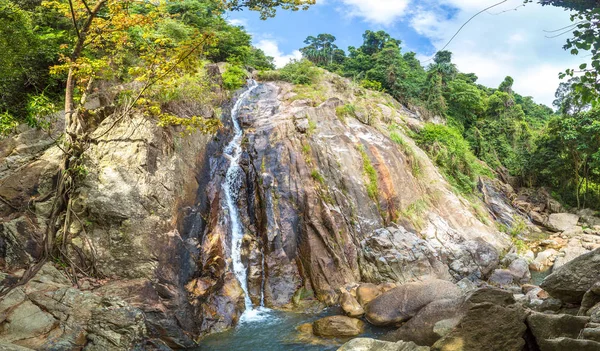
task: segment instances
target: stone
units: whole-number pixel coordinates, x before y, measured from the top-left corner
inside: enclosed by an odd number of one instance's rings
[[[348,292],[344,290],[340,296],[340,305],[342,309],[346,314],[347,316],[352,317],[360,317],[364,315],[364,309],[356,299]]]
[[[357,301],[364,307],[381,294],[381,290],[377,285],[370,283],[360,284],[356,291]]]
[[[514,280],[514,276],[512,272],[510,270],[504,269],[495,269],[489,279],[489,282],[494,285],[501,286],[505,286],[513,284]]]
[[[549,216],[548,221],[548,228],[559,232],[563,232],[571,229],[576,226],[578,222],[580,217],[578,215],[567,213],[554,213]]]
[[[558,254],[557,250],[551,249],[547,249],[543,251],[538,253],[534,260],[530,263],[529,268],[534,271],[543,271],[547,269],[552,266]]]
[[[398,341],[402,340],[415,342],[418,345],[432,346],[438,340],[447,334],[457,326],[464,314],[463,299],[445,299],[431,302],[423,308],[412,318],[405,323],[397,330],[388,334],[386,339]]]
[[[582,300],[580,309],[578,315],[586,315],[589,310],[600,303],[600,281],[598,281],[585,293]]]
[[[408,231],[402,227],[397,228],[384,228],[376,230],[369,236],[361,241],[362,255],[364,259],[359,266],[362,278],[368,281],[376,281],[380,282],[389,281],[404,283],[420,280],[435,279],[443,279],[447,280],[451,278],[446,265],[442,262],[439,254],[428,242],[422,239],[416,234]]]
[[[600,281],[600,248],[578,257],[558,269],[545,278],[540,286],[552,296],[568,303],[580,304],[585,293],[598,281]]]
[[[404,284],[381,295],[368,304],[366,308],[366,319],[372,324],[379,326],[392,325],[396,325],[413,317],[422,308],[433,301],[439,300],[456,298],[461,295],[461,291],[457,286],[450,282],[441,280],[431,280],[422,282]]]
[[[401,341],[397,342],[389,342],[367,338],[357,338],[353,339],[340,347],[337,351],[428,351],[431,349],[428,347],[419,346],[414,343]]]
[[[531,332],[535,339],[540,351],[577,350],[584,350],[589,349],[590,343],[581,344],[571,340],[579,339],[584,329],[589,321],[589,317],[581,317],[564,314],[547,314],[534,312],[527,317],[527,323]]]
[[[12,310],[6,317],[2,330],[2,334],[0,341],[11,342],[37,337],[48,333],[53,329],[58,326],[58,321],[50,314],[42,310],[36,305],[29,301],[25,301]]]
[[[509,265],[508,269],[513,276],[515,281],[522,284],[531,281],[531,275],[528,262],[524,259],[520,258],[515,260]]]
[[[514,304],[516,302],[514,298],[513,294],[508,291],[501,289],[490,287],[485,287],[477,290],[471,293],[466,297],[466,301],[467,301],[473,304],[490,303],[501,306],[506,306]]]
[[[578,338],[579,334],[589,321],[589,317],[573,316],[565,314],[547,314],[534,312],[527,317],[527,322],[529,327],[539,344],[543,340],[561,337]]]
[[[313,333],[318,336],[325,337],[350,337],[360,335],[364,329],[364,322],[358,319],[344,316],[330,316],[318,320],[313,323]]]
[[[490,303],[480,303],[472,306],[461,320],[456,328],[435,343],[431,348],[432,351],[479,351],[483,350],[492,351],[522,351],[525,345],[525,341],[523,337],[527,329],[525,322],[526,313],[515,305],[506,307],[501,306]]]
[[[1,342],[0,343],[0,350],[5,351],[33,351],[32,349],[24,347],[18,345]]]
[[[595,351],[600,350],[600,342],[590,340],[586,340],[569,338],[559,337],[561,338],[552,339],[547,341],[542,345],[540,345],[540,351],[565,351],[569,350],[586,351]]]

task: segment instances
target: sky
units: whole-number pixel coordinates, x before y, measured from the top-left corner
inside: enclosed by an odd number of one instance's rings
[[[253,36],[253,44],[275,58],[276,65],[281,67],[292,59],[301,57],[298,49],[304,46],[303,42],[307,36],[323,33],[333,34],[339,47],[346,50],[348,46],[361,46],[364,30],[384,30],[397,39],[402,40],[402,52],[414,51],[423,62],[430,59],[435,52],[443,47],[456,32],[472,15],[502,0],[316,0],[317,4],[306,11],[278,11],[276,17],[262,21],[256,12],[246,11],[228,13],[228,20],[233,24],[244,26]],[[515,79],[514,90],[524,96],[533,96],[536,101],[551,106],[556,88],[560,82],[557,74],[567,68],[575,68],[586,59],[575,56],[561,49],[569,35],[547,38],[562,31],[548,33],[571,24],[568,12],[560,8],[530,4],[522,6],[524,0],[507,0],[503,3],[481,14],[468,23],[446,49],[454,53],[453,59],[461,72],[478,74],[480,84],[496,88],[508,74]]]

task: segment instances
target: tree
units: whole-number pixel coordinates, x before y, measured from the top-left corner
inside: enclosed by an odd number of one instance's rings
[[[21,285],[36,273],[48,257],[60,257],[69,262],[69,236],[63,229],[69,227],[72,219],[71,194],[81,175],[82,163],[81,156],[90,141],[107,133],[134,109],[140,109],[158,118],[160,126],[173,120],[178,123],[182,120],[163,110],[160,101],[147,100],[144,96],[159,84],[173,89],[177,78],[197,72],[205,58],[204,51],[219,39],[226,42],[229,38],[214,33],[215,27],[204,28],[187,24],[197,21],[203,22],[205,9],[212,16],[220,16],[224,10],[239,10],[243,8],[259,11],[263,18],[273,16],[277,8],[296,10],[312,4],[315,0],[206,0],[202,6],[192,0],[151,2],[143,0],[49,0],[42,3],[48,10],[60,14],[72,23],[71,36],[58,65],[53,66],[50,71],[56,75],[66,74],[66,82],[64,90],[65,130],[62,148],[64,153],[58,176],[55,195],[44,239],[44,256],[22,276]],[[85,107],[87,98],[92,91],[96,81],[110,81],[122,83],[136,83],[130,97],[126,99],[117,116],[113,116],[114,122],[92,137],[93,130],[86,123],[90,113]],[[225,56],[243,56],[252,52],[250,48],[235,48],[240,44],[247,43],[248,39],[239,28],[225,32],[233,35],[228,44],[230,53]],[[216,119],[205,120],[194,115],[189,121],[202,132],[213,131],[220,122]],[[199,11],[182,17],[186,8],[194,8]]]
[[[590,57],[591,64],[583,63],[576,69],[568,69],[564,72],[560,74],[561,79],[565,77],[579,77],[580,81],[573,83],[580,100],[584,103],[590,103],[594,106],[600,106],[600,1],[596,0],[537,0],[543,5],[550,5],[576,11],[571,17],[572,25],[566,28],[562,35],[573,30],[573,37],[567,40],[563,48],[570,51],[572,55],[577,55],[583,52],[590,52]],[[531,2],[535,0],[524,0],[525,3]]]
[[[326,67],[335,64],[342,64],[345,58],[345,53],[334,43],[336,40],[335,36],[328,34],[320,34],[316,37],[310,36],[303,42],[308,45],[300,49],[300,51],[304,57],[315,64],[320,67]]]

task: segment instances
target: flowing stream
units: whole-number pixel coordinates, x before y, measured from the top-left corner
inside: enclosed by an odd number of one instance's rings
[[[242,151],[241,145],[243,136],[243,131],[239,122],[239,113],[250,95],[258,86],[257,82],[253,80],[249,80],[247,89],[239,96],[232,109],[231,113],[231,117],[234,128],[234,137],[224,150],[225,155],[229,158],[230,163],[223,186],[226,200],[227,208],[229,213],[232,237],[231,254],[233,266],[233,270],[244,292],[245,298],[245,310],[241,318],[241,322],[253,321],[261,319],[268,310],[262,306],[263,301],[262,290],[261,293],[261,306],[255,310],[249,295],[247,284],[247,272],[241,257],[241,249],[244,233],[237,204],[240,186],[240,174],[242,170],[239,164],[239,161]]]

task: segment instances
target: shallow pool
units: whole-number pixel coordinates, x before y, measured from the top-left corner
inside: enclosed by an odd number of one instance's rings
[[[318,314],[310,314],[275,311],[262,312],[262,318],[252,319],[242,322],[235,328],[225,332],[212,335],[200,341],[200,346],[193,351],[291,351],[299,350],[308,351],[316,351],[335,350],[342,344],[348,340],[328,340],[318,339],[318,343],[311,343],[311,340],[299,340],[299,334],[295,329],[300,325],[311,322],[326,316],[342,314],[340,308],[330,308]],[[365,332],[361,337],[380,337],[392,329],[382,328],[376,328],[365,322]]]

